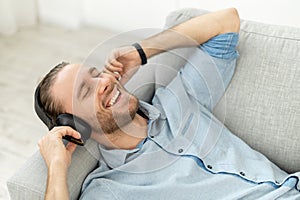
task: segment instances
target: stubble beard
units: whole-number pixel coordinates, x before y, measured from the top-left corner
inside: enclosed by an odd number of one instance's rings
[[[96,115],[98,123],[96,127],[96,131],[108,134],[112,134],[113,133],[132,122],[137,112],[139,103],[137,97],[134,97],[136,96],[130,94],[128,98],[128,102],[127,105],[123,105],[127,107],[127,109],[117,110],[112,109],[107,112],[97,111]]]

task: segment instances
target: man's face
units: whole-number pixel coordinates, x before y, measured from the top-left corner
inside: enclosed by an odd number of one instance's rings
[[[51,91],[55,99],[58,99],[62,104],[66,112],[73,114],[81,118],[90,124],[90,125],[95,132],[113,133],[115,131],[131,122],[135,115],[137,110],[138,104],[137,98],[127,92],[112,75],[105,73],[100,73],[95,67],[87,67],[77,64],[69,64],[62,69],[58,74]]]

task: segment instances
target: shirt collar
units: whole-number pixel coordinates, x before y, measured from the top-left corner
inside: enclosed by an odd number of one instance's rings
[[[139,103],[139,110],[140,110],[151,120],[155,120],[159,118],[163,118],[164,119],[166,118],[162,108],[159,104],[158,106],[158,104],[154,106],[146,102],[140,100]]]
[[[108,149],[104,146],[100,144],[99,143],[99,148],[103,158],[106,164],[111,168],[116,168],[126,163],[126,159],[128,154],[134,153],[139,151],[140,149],[140,147],[138,147],[134,149],[129,150],[119,149]]]

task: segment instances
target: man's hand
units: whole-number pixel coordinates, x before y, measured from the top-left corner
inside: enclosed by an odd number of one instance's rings
[[[48,174],[47,187],[45,197],[45,199],[58,199],[65,200],[69,199],[68,189],[67,182],[67,174],[68,168],[71,162],[72,155],[76,148],[76,144],[69,142],[66,147],[62,141],[62,136],[68,135],[78,139],[80,139],[80,134],[73,129],[69,127],[65,126],[56,127],[49,131],[47,135],[46,135],[40,140],[38,144],[42,155],[45,161],[48,168]]]
[[[128,46],[124,47],[121,47],[113,50],[108,57],[105,67],[105,71],[108,72],[112,73],[117,79],[120,79],[120,83],[123,85],[129,81],[132,76],[136,73],[139,68],[141,64],[141,59],[136,49],[132,46]]]
[[[67,170],[71,162],[71,158],[72,154],[76,148],[76,144],[69,142],[65,147],[62,141],[62,137],[66,135],[69,135],[73,137],[78,139],[80,138],[80,134],[71,128],[69,127],[62,126],[60,127],[56,127],[54,128],[46,135],[40,140],[38,144],[40,149],[40,151],[48,167],[49,168],[53,164],[57,165],[61,165],[65,169]]]

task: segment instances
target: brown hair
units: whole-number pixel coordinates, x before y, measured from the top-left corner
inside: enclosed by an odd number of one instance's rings
[[[45,113],[53,120],[51,121],[55,121],[57,116],[62,113],[63,113],[63,107],[61,103],[57,100],[55,100],[51,94],[51,86],[53,85],[54,81],[56,78],[59,71],[64,67],[70,63],[63,62],[57,65],[49,71],[39,84],[40,90],[40,101]]]

